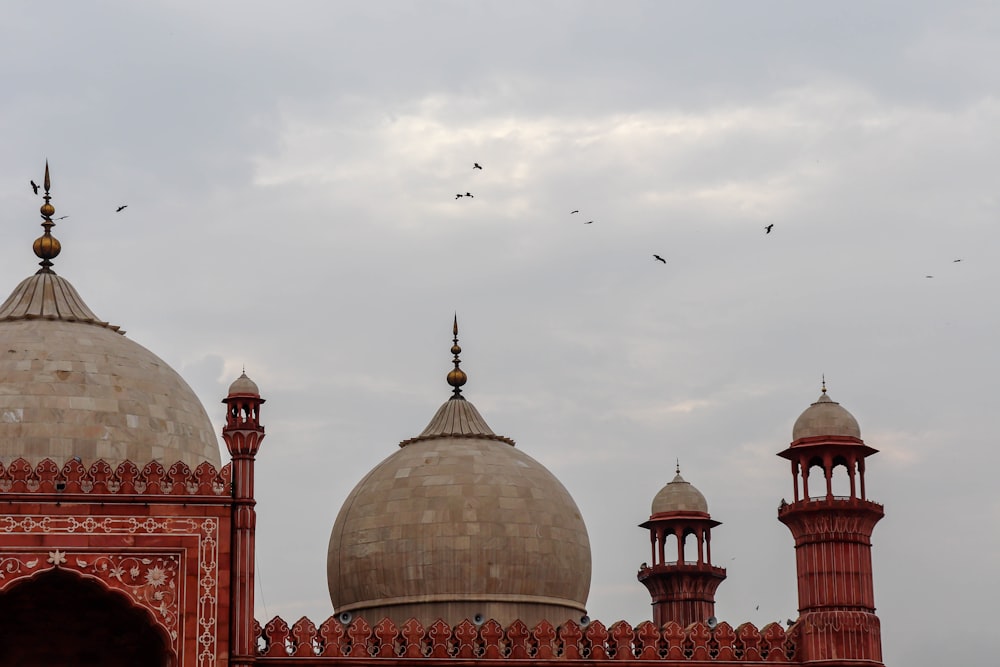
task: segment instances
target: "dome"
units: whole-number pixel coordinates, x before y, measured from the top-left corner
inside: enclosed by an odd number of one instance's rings
[[[193,467],[205,461],[221,466],[218,443],[211,423],[200,401],[183,379],[160,358],[123,335],[116,327],[98,319],[67,280],[45,269],[21,282],[0,308],[0,463],[23,458],[34,464],[48,457],[58,465],[75,456],[87,464],[101,458],[113,467],[127,459],[141,466],[155,459],[168,467],[179,460]]]
[[[350,493],[335,522],[328,549],[328,583],[335,610],[360,614],[373,623],[387,617],[400,624],[413,616],[427,625],[441,617],[451,624],[478,616],[493,618],[505,626],[518,618],[531,626],[544,618],[556,624],[584,615],[590,585],[591,555],[588,535],[578,508],[567,490],[544,466],[515,447],[512,440],[495,434],[473,405],[457,394],[442,406],[420,436],[400,443],[401,448],[376,466]]]
[[[252,395],[259,396],[259,389],[255,382],[249,378],[244,370],[239,378],[238,378],[229,386],[228,395]]]
[[[799,416],[793,427],[792,438],[793,442],[802,438],[821,436],[846,436],[861,439],[860,428],[856,419],[838,403],[829,398],[824,389],[820,397]]]
[[[704,496],[698,489],[682,478],[678,470],[673,480],[661,489],[653,499],[651,509],[651,515],[655,515],[670,512],[696,512],[708,514],[708,505]]]

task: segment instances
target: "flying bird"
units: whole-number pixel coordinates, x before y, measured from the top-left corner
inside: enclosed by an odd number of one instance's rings
[[[465,192],[465,196],[469,198],[473,198],[473,195],[471,193],[467,192],[466,194]]]
[[[483,169],[481,165],[477,162],[475,162],[473,168],[474,169],[478,169],[482,170]]]
[[[124,210],[129,205],[119,205],[121,206],[117,207],[115,212],[120,212]]]
[[[953,263],[961,262],[963,260],[961,259],[957,259],[953,260]]]
[[[935,276],[931,275],[926,275],[925,278],[932,278]]]
[[[591,224],[595,221],[592,220],[590,221],[588,221],[582,224]]]
[[[653,256],[655,260],[659,261],[665,264],[666,264],[666,260],[657,254],[654,254]]]
[[[456,194],[456,199],[462,198],[464,196],[461,194]]]
[[[60,216],[62,217],[55,218],[55,220],[61,220],[65,219],[69,217],[70,216],[66,215],[64,216]]]
[[[37,195],[39,191],[39,186],[32,180],[31,179],[30,183],[35,195]]]
[[[771,233],[772,229],[774,226],[774,224],[772,223],[766,226],[765,227],[765,233],[767,234]]]
[[[571,214],[579,213],[579,210],[574,210],[570,212],[572,213]]]

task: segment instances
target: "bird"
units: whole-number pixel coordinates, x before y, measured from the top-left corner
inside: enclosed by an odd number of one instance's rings
[[[465,196],[469,198],[473,198],[473,195],[471,193],[467,192],[466,191]]]
[[[570,212],[570,214],[574,214],[579,213],[579,210],[574,210]]]
[[[957,263],[962,261],[962,259],[958,258],[960,259],[955,259],[954,258],[953,263]]]
[[[588,221],[582,224],[591,224],[595,221],[592,220],[590,221]]]
[[[33,189],[35,195],[37,195],[39,191],[39,186],[32,180],[30,180],[30,184]]]
[[[66,215],[64,216],[60,216],[62,217],[55,218],[55,220],[61,220],[65,219],[69,217],[70,216]]]
[[[925,278],[932,278],[935,276],[931,275],[926,275]]]
[[[666,264],[666,260],[657,254],[654,254],[653,256],[655,260],[659,261],[665,264]]]
[[[773,223],[769,224],[770,225],[765,226],[765,233],[767,234],[771,233],[772,229],[774,225]]]
[[[124,210],[129,205],[119,205],[121,206],[117,207],[115,212],[120,212]]]
[[[456,199],[462,198],[464,196],[461,194],[456,194]]]
[[[477,169],[481,170],[483,169],[481,165],[477,162],[474,162],[473,169]]]
[[[755,607],[756,608],[754,609],[759,611],[759,605],[756,605]]]

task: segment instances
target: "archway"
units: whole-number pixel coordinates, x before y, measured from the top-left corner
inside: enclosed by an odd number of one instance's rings
[[[53,569],[11,586],[9,590],[0,594],[0,665],[7,667],[52,667],[70,665],[80,666],[129,667],[144,665],[155,667],[173,667],[175,660],[162,630],[155,625],[146,611],[131,604],[125,596],[108,590],[99,583],[61,569]]]

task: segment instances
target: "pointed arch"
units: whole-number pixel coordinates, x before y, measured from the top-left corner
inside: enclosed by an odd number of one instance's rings
[[[69,664],[81,666],[130,667],[141,664],[156,667],[176,667],[177,661],[166,632],[146,609],[135,604],[124,594],[107,587],[99,580],[61,568],[52,568],[13,583],[0,593],[0,618],[4,619],[4,639],[0,644],[0,664],[12,666],[52,667]]]

